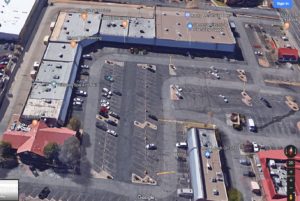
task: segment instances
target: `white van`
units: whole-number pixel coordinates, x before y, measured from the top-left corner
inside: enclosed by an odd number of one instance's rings
[[[248,128],[250,132],[257,132],[257,129],[253,119],[251,118],[249,118],[248,121]]]

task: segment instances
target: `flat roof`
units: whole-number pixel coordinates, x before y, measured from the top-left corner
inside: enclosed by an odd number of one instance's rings
[[[63,100],[66,92],[67,87],[65,86],[58,85],[45,83],[33,83],[31,92],[29,96],[30,99],[37,99],[56,100]]]
[[[91,13],[92,12],[86,13],[87,17],[84,21],[81,16],[81,13],[77,12],[68,13],[64,12],[60,12],[59,16],[56,22],[56,24],[51,36],[50,41],[64,41],[66,42],[72,40],[80,41],[88,37],[94,36],[98,33],[101,21],[102,15],[103,14],[99,14]]]
[[[39,69],[35,82],[52,83],[52,82],[59,83],[69,83],[70,76],[72,69],[72,62],[58,62],[46,61],[42,61],[41,65],[40,65]]]
[[[103,16],[100,30],[100,35],[105,35],[122,36],[127,37],[128,31],[129,18],[127,17],[109,16]],[[126,22],[127,26],[123,26],[123,22]]]
[[[0,2],[0,25],[1,23],[0,29],[0,33],[5,33],[10,34],[19,35],[23,28],[27,20],[27,19],[31,12],[35,4],[36,0],[26,0],[26,2],[23,0],[10,0],[8,4],[3,0],[1,1]]]
[[[115,3],[106,3],[98,2],[96,3],[95,4],[95,8],[91,9],[81,9],[82,12],[88,12],[101,13],[107,16],[125,16],[129,17],[148,18],[154,18],[155,9],[151,6],[139,5],[119,4]]]
[[[155,19],[152,19],[148,18],[149,19],[143,18],[132,18],[128,21],[130,21],[129,26],[129,31],[128,35],[129,37],[138,38],[155,38]]]
[[[51,103],[48,103],[44,100],[46,99],[33,99],[29,98],[27,101],[27,102],[23,111],[22,116],[27,117],[35,117],[39,118],[45,116],[45,117],[58,119],[60,114],[60,109],[62,105],[63,101],[64,100],[51,100]]]
[[[175,40],[180,41],[203,42],[212,43],[231,44],[235,44],[236,42],[229,25],[228,16],[227,18],[226,12],[220,11],[195,10],[189,9],[184,9],[165,7],[156,7],[156,37],[159,39]],[[186,17],[187,13],[189,13],[189,17]]]
[[[78,46],[78,44],[76,44],[76,47],[71,47],[71,44],[69,43],[60,43],[50,42],[48,45],[44,55],[43,60],[56,61],[73,62],[75,58],[75,56]]]
[[[215,130],[212,130],[198,129],[201,148],[201,156],[203,168],[205,188],[206,190],[206,196],[207,200],[218,201],[223,201],[228,200],[224,177],[222,170],[222,167],[220,157],[218,144],[216,139]],[[209,152],[210,157],[205,156],[206,152]],[[214,191],[218,191],[218,195],[214,195],[213,193]],[[207,166],[208,166],[212,167],[209,171]],[[214,183],[213,179],[216,179]]]

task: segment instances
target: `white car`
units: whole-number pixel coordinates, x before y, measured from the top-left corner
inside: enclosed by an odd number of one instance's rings
[[[108,93],[110,90],[106,88],[102,88],[102,92]]]
[[[173,85],[178,92],[182,92],[183,89],[177,85]]]
[[[101,99],[100,102],[100,103],[104,103],[108,105],[110,105],[110,103],[106,100],[105,99]]]
[[[77,90],[75,94],[81,96],[87,96],[87,92],[82,90],[78,90],[78,92]]]
[[[82,102],[76,101],[74,101],[73,104],[75,106],[81,106],[82,104]]]
[[[220,79],[220,76],[216,73],[214,72],[210,73],[218,79]]]
[[[91,59],[92,58],[90,54],[85,54],[81,56],[83,57],[81,58],[87,59]]]
[[[258,152],[259,150],[258,144],[256,142],[252,142],[254,150],[254,152]]]
[[[83,99],[76,97],[78,98],[74,98],[73,101],[76,102],[83,102]]]
[[[177,142],[176,145],[177,148],[183,148],[183,149],[187,148],[187,143],[185,142]]]
[[[113,136],[117,137],[118,136],[117,133],[113,130],[109,129],[108,128],[107,133],[112,135]]]
[[[112,96],[107,93],[103,93],[102,96],[107,98],[108,99],[112,98],[110,97]]]
[[[144,147],[149,150],[153,150],[157,149],[156,145],[154,144],[148,144]]]
[[[105,103],[101,103],[101,105],[99,106],[107,108],[109,111],[110,107],[109,105]]]
[[[81,65],[81,68],[85,69],[89,69],[89,66],[87,65]]]

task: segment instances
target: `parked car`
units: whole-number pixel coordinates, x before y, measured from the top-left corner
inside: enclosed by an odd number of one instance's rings
[[[251,163],[249,160],[245,159],[240,159],[239,163],[240,161],[240,164],[248,166],[252,164]]]
[[[113,136],[117,137],[118,136],[117,133],[113,130],[109,129],[108,128],[107,133],[112,135]]]
[[[245,171],[244,173],[243,171],[243,176],[251,177],[255,177],[255,173],[251,171]]]
[[[157,149],[156,145],[152,143],[153,144],[147,144],[145,147],[146,149],[151,150],[156,150]]]
[[[82,106],[82,102],[78,101],[74,101],[73,104],[75,106]]]
[[[83,75],[87,75],[88,77],[89,73],[89,72],[85,70],[86,71],[81,71],[80,74]]]
[[[118,91],[114,90],[113,92],[115,95],[122,96],[122,93]]]
[[[106,99],[101,99],[100,102],[101,104],[104,103],[108,105],[110,105],[109,101],[105,100]]]
[[[120,116],[114,112],[109,112],[109,115],[117,119],[120,119]]]
[[[89,54],[85,54],[81,56],[83,57],[81,58],[86,59],[92,59],[91,55]]]
[[[98,121],[96,123],[96,127],[102,130],[107,131],[108,130],[107,125]]]
[[[108,99],[112,98],[110,97],[112,96],[107,93],[103,93],[102,96],[107,98]]]
[[[187,146],[187,142],[177,142],[176,145],[177,148],[181,148],[186,149],[188,145]]]
[[[111,82],[114,82],[114,80],[112,76],[110,75],[106,75],[105,74],[104,79]]]
[[[110,107],[109,105],[105,103],[101,103],[100,106],[103,107],[107,108],[109,111]]]
[[[109,94],[107,95],[112,95],[112,91],[107,88],[103,87],[105,88],[102,88],[102,92],[105,93]]]
[[[40,198],[38,199],[43,199],[47,198],[51,191],[50,190],[48,187],[44,187],[41,192],[40,192],[38,196]]]
[[[213,72],[211,74],[218,79],[220,79],[220,77],[217,73]]]
[[[105,122],[113,126],[117,126],[117,123],[116,122],[109,119],[105,120]]]
[[[158,119],[155,115],[149,114],[148,117],[156,121],[158,121]]]
[[[75,93],[76,95],[81,96],[87,96],[87,92],[82,90],[76,90]]]
[[[253,146],[253,148],[254,152],[258,152],[259,151],[259,147],[257,143],[256,142],[252,142]]]
[[[260,97],[260,101],[262,101],[265,106],[269,108],[272,108],[271,104],[269,103],[270,102],[265,99],[266,98]]]
[[[73,99],[74,103],[75,101],[78,102],[83,102],[83,99],[78,97],[77,97]]]
[[[89,66],[84,64],[80,66],[82,67],[81,68],[85,69],[89,69]]]

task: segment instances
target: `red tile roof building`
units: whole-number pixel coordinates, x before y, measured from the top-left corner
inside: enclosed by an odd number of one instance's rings
[[[41,156],[45,156],[43,152],[45,146],[49,143],[56,143],[62,145],[66,139],[76,135],[76,132],[65,127],[61,128],[50,128],[42,121],[33,121],[33,123],[27,127],[31,128],[28,132],[12,130],[7,130],[3,135],[2,139],[3,141],[11,143],[13,149],[17,149],[17,153],[30,152],[34,153]]]
[[[283,161],[288,159],[285,155],[283,150],[270,150],[268,151],[262,151],[258,153],[258,156],[260,160],[264,177],[264,179],[262,179],[262,185],[266,196],[266,200],[269,201],[285,201],[287,200],[287,196],[280,195],[276,192],[271,176],[270,172],[268,168],[268,161],[271,160],[279,160]],[[294,158],[295,160],[295,185],[296,197],[296,201],[300,201],[300,154],[299,154]]]
[[[297,49],[287,48],[279,48],[278,51],[278,60],[281,61],[293,62],[297,62],[299,58],[298,51]]]

